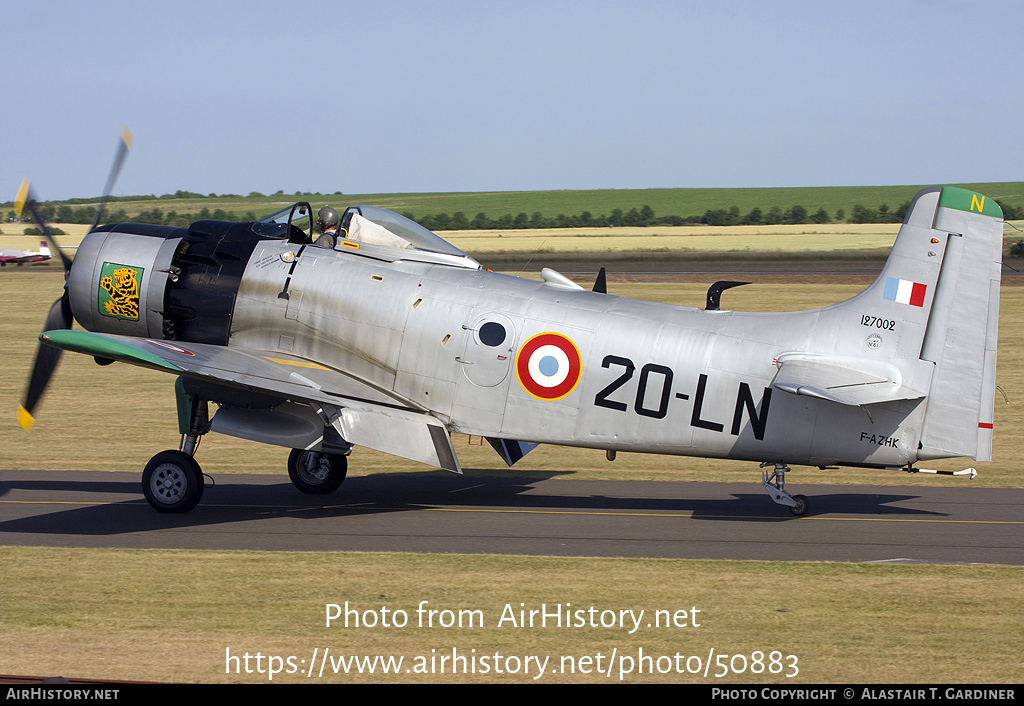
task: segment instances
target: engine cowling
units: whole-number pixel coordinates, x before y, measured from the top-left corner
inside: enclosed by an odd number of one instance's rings
[[[99,229],[87,235],[78,248],[68,281],[72,312],[76,320],[87,330],[100,332],[162,339],[164,326],[164,297],[175,253],[188,231],[183,228],[132,225],[107,227],[112,230]],[[131,228],[131,232],[113,230],[120,227]]]
[[[86,236],[78,249],[68,282],[72,314],[86,330],[114,334],[227,345],[235,299],[248,261],[257,243],[267,236],[255,234],[251,223],[198,221],[187,229],[145,224],[120,224],[101,227]]]

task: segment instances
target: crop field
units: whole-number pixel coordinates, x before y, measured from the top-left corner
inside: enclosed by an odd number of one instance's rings
[[[325,194],[295,193],[253,196],[224,196],[189,198],[165,196],[134,200],[130,197],[112,201],[107,205],[113,212],[123,208],[129,217],[158,207],[162,212],[197,213],[203,208],[264,214],[280,209],[298,200],[307,200],[316,208],[326,203],[340,208],[359,204],[369,204],[420,217],[429,214],[462,212],[470,219],[482,212],[495,219],[507,214],[540,213],[545,217],[579,214],[586,211],[596,216],[609,214],[616,208],[627,211],[649,205],[657,215],[700,216],[708,210],[738,208],[743,215],[756,207],[766,211],[775,205],[784,210],[800,204],[811,214],[823,207],[833,218],[840,208],[849,217],[858,203],[874,210],[885,203],[892,211],[926,185],[893,185],[886,186],[787,187],[773,188],[696,188],[567,190],[537,192],[527,191],[385,194]],[[1014,207],[1024,207],[1024,182],[957,184]],[[76,199],[73,206],[96,205],[97,199]],[[45,185],[37,185],[40,198],[46,198]],[[9,204],[0,204],[0,208],[10,208]]]
[[[17,248],[23,250],[38,251],[42,237],[38,235],[24,235],[23,230],[32,224],[18,224],[2,223],[0,227],[0,248]],[[61,224],[60,228],[65,231],[68,235],[56,236],[62,247],[77,247],[88,231],[88,224]]]
[[[651,251],[663,252],[667,250],[729,252],[772,252],[888,250],[899,229],[899,224],[803,224],[768,226],[677,226],[553,229],[443,231],[442,236],[464,251],[473,254],[498,252]],[[39,250],[40,236],[20,234],[23,228],[6,225],[0,235],[0,247],[12,247],[24,250]],[[63,248],[77,246],[87,233],[88,225],[62,223],[61,227],[67,234],[57,238]]]
[[[648,228],[604,228],[446,231],[444,237],[467,253],[536,252],[661,252],[672,251],[734,253],[740,252],[775,253],[875,251],[885,252],[890,248],[899,229],[899,224],[815,224],[770,226],[655,226]]]

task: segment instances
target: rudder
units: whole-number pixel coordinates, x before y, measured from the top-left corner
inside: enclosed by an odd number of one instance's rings
[[[996,202],[980,194],[956,187],[930,187],[915,195],[883,270],[874,283],[858,295],[836,306],[833,364],[842,366],[841,356],[849,350],[864,326],[871,330],[866,339],[867,348],[845,363],[850,380],[834,379],[833,397],[848,404],[866,404],[889,400],[925,398],[917,452],[918,460],[970,456],[980,461],[991,460],[998,310],[1002,252],[1002,210]],[[873,362],[878,382],[855,372],[868,372]],[[873,387],[880,391],[872,396],[866,392]]]
[[[945,243],[939,278],[920,357],[936,365],[929,391],[918,457],[923,460],[967,455],[979,461],[991,460],[999,299],[1002,253],[1002,210],[995,201],[975,192],[953,187],[943,187],[939,193],[932,228]]]

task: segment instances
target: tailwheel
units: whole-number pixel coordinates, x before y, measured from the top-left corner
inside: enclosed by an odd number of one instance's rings
[[[808,505],[807,497],[800,495],[791,495],[785,488],[785,476],[791,469],[782,462],[766,462],[761,464],[761,468],[770,467],[774,469],[770,474],[766,471],[762,473],[762,484],[765,490],[775,503],[786,506],[793,515],[802,516],[807,513]]]
[[[330,494],[339,488],[347,476],[347,457],[342,454],[334,454],[295,449],[289,455],[288,466],[288,471],[290,479],[295,487],[302,492],[308,494]]]
[[[160,512],[167,513],[186,513],[192,510],[199,502],[203,494],[204,486],[203,474],[199,465],[192,457],[182,451],[168,450],[155,455],[145,467],[142,482],[144,494],[151,507]]]

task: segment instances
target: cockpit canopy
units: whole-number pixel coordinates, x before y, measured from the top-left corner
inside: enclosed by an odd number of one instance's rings
[[[462,251],[436,234],[410,219],[385,209],[367,205],[348,207],[342,216],[335,249],[342,249],[344,243],[359,243],[384,248],[442,254],[472,260]],[[262,218],[253,224],[253,231],[262,237],[288,240],[298,243],[313,243],[317,236],[313,227],[313,209],[307,202],[299,202]]]
[[[406,244],[395,246],[466,257],[465,253],[436,234],[412,220],[390,211],[378,207],[362,205],[349,207],[342,216],[342,228],[348,231],[347,237],[361,242],[361,236],[364,232],[367,238],[366,242],[372,242],[369,238],[380,228],[392,236],[396,236]]]

